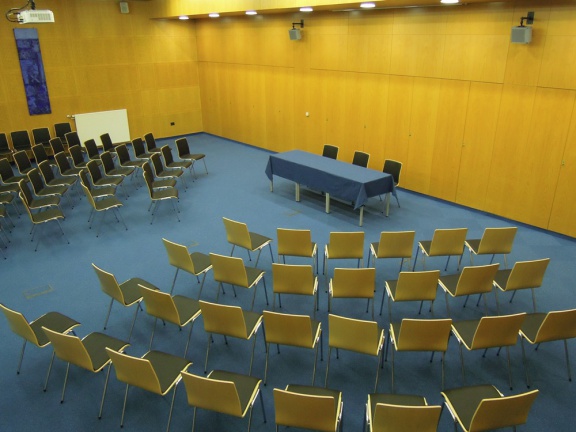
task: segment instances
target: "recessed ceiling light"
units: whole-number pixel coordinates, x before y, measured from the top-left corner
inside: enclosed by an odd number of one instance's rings
[[[209,17],[214,18],[218,18],[220,16],[219,13],[211,13],[210,12]]]
[[[459,3],[459,0],[441,0],[441,3],[446,4],[454,4]]]
[[[311,7],[301,7],[300,10],[302,12],[312,12],[313,10],[313,8]]]
[[[178,19],[183,20],[187,20],[191,19],[187,16],[183,15],[178,17],[180,18]]]
[[[374,8],[376,6],[375,3],[371,2],[364,2],[366,3],[361,3],[360,7],[363,8]]]
[[[244,13],[247,15],[256,15],[257,13],[257,12],[253,10],[249,10]]]

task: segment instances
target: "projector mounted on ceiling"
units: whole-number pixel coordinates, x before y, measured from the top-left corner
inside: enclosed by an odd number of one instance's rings
[[[20,24],[43,23],[55,23],[53,11],[47,10],[24,10],[17,14],[18,21]]]

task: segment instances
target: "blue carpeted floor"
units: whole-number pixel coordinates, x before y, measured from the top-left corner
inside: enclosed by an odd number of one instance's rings
[[[37,253],[29,238],[30,222],[24,213],[18,220],[11,211],[16,226],[12,231],[6,260],[0,259],[1,277],[0,302],[23,313],[29,321],[52,309],[68,315],[83,323],[76,332],[80,337],[102,328],[109,300],[101,291],[91,263],[115,274],[120,282],[137,275],[168,291],[174,275],[161,241],[163,237],[188,246],[193,251],[229,254],[222,216],[246,222],[250,230],[276,239],[276,227],[311,229],[321,255],[330,231],[365,231],[367,244],[378,240],[380,231],[416,230],[416,241],[430,239],[435,228],[468,227],[470,238],[479,238],[485,227],[510,226],[512,222],[401,190],[399,209],[393,199],[388,219],[380,213],[381,202],[373,198],[365,210],[364,227],[358,227],[358,214],[345,204],[333,203],[331,214],[325,214],[323,196],[304,190],[301,203],[294,202],[294,184],[277,178],[272,194],[264,171],[269,153],[202,133],[188,137],[194,152],[206,153],[209,174],[205,175],[202,164],[196,165],[197,181],[186,174],[187,190],[180,186],[180,224],[169,205],[161,205],[153,226],[147,210],[150,202],[141,178],[127,183],[125,189],[129,196],[121,210],[129,231],[107,214],[99,239],[87,225],[89,207],[84,196],[72,207],[64,201],[62,208],[67,217],[62,225],[70,242],[69,246],[54,225],[43,227]],[[52,350],[27,346],[20,376],[15,374],[22,340],[11,332],[4,318],[0,318],[0,334],[4,346],[0,353],[0,430],[104,431],[118,428],[125,389],[112,372],[102,420],[96,419],[105,375],[95,375],[72,366],[64,405],[59,403],[66,365],[56,360],[47,392],[41,391]],[[568,382],[562,342],[555,342],[527,349],[533,387],[541,390],[523,431],[573,430],[576,417],[573,407],[576,395],[575,384]],[[543,286],[536,294],[540,311],[574,308],[576,303],[574,292],[576,243],[571,239],[520,225],[508,266],[515,261],[551,257]],[[331,359],[330,387],[343,390],[345,430],[362,431],[365,400],[373,387],[376,359],[341,351],[339,360]],[[271,353],[268,385],[262,389],[269,423],[264,424],[259,403],[254,408],[252,431],[274,431],[273,388],[293,383],[309,384],[314,356],[310,350],[283,348],[281,354]],[[429,404],[441,404],[440,355],[430,365],[428,353],[399,353],[396,358],[396,392],[426,395]],[[491,383],[507,394],[526,391],[520,346],[511,348],[514,391],[508,389],[505,355],[490,349],[484,359],[480,352],[464,352],[468,384]],[[157,431],[165,429],[170,400],[133,388],[129,393],[124,430]],[[251,343],[230,338],[227,346],[221,337],[215,337],[208,368],[247,372]],[[245,420],[200,410],[197,417],[197,431],[230,431],[245,430]],[[157,328],[154,348],[182,355],[188,333],[168,324]],[[193,363],[191,372],[202,374],[207,340],[201,317],[195,324],[188,356]],[[141,312],[137,320],[128,354],[141,355],[146,353],[154,319]],[[324,385],[327,352],[327,315],[326,278],[320,274],[320,309],[316,316],[324,325],[324,362],[318,362],[316,385]],[[451,338],[446,358],[446,388],[461,387],[460,360],[456,338]],[[193,418],[182,386],[177,391],[171,430],[189,430]],[[133,311],[114,305],[107,333],[126,339]],[[376,312],[380,306],[384,279],[397,278],[398,260],[382,260],[377,263]],[[333,313],[369,320],[364,300],[334,300]],[[476,299],[462,309],[463,299],[451,300],[452,319],[481,318],[484,309],[475,307]],[[308,298],[284,296],[282,311],[309,314],[313,305]],[[532,311],[530,292],[519,292],[512,304],[502,301],[502,312]],[[192,276],[183,272],[178,278],[174,293],[197,297],[198,284]],[[239,289],[237,299],[229,289],[219,301],[249,308],[252,293]],[[393,304],[394,317],[417,317],[418,303]],[[265,353],[260,332],[254,362],[254,375],[263,376]],[[270,255],[265,249],[258,266],[265,270],[271,309],[272,280]],[[390,392],[390,359],[381,372],[379,392]],[[215,300],[216,286],[209,272],[202,297],[209,301]],[[434,316],[446,317],[444,298],[439,289]],[[444,409],[438,430],[445,431],[453,429],[449,413]],[[427,259],[427,268],[444,269],[445,258]],[[267,307],[260,286],[254,310],[261,311]],[[386,312],[376,318],[387,331],[389,323]],[[489,314],[497,314],[493,295],[488,297]],[[330,262],[330,268],[353,265],[353,262]],[[569,342],[570,355],[576,357],[574,341]],[[447,273],[456,273],[456,263],[453,259]],[[475,264],[487,263],[490,257],[478,257]],[[249,264],[244,250],[234,252]],[[307,261],[291,258],[287,261],[300,264]],[[467,251],[462,263],[470,263]],[[430,317],[426,307],[422,317]]]

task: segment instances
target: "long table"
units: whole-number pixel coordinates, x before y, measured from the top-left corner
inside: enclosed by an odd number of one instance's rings
[[[390,194],[394,192],[394,183],[391,175],[381,172],[299,150],[294,150],[270,155],[265,172],[270,181],[270,190],[273,191],[273,175],[296,182],[295,197],[296,201],[300,201],[300,184],[325,193],[326,201],[325,213],[330,213],[330,195],[344,201],[353,203],[355,209],[360,209],[360,226],[363,226],[363,211],[365,202],[371,197],[386,195],[385,205],[386,209],[386,216],[388,216]]]

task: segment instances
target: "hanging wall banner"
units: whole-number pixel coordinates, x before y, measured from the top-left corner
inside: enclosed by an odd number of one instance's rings
[[[51,113],[51,109],[46,80],[40,48],[37,29],[33,28],[27,28],[23,29],[14,29],[15,36],[22,76],[30,115],[47,114]]]

